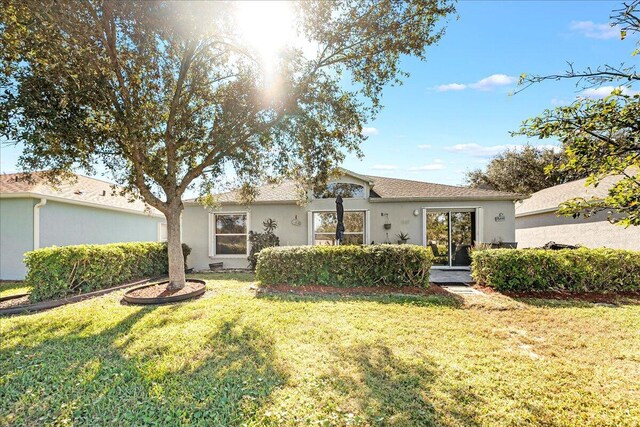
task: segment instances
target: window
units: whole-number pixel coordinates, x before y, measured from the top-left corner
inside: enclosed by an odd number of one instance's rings
[[[365,193],[364,186],[358,184],[350,183],[329,183],[326,188],[314,191],[314,197],[318,199],[325,198],[335,198],[339,195],[344,198],[365,198]]]
[[[337,216],[335,212],[313,212],[314,245],[336,245],[335,236],[337,221]],[[360,245],[364,244],[365,238],[365,212],[361,211],[348,211],[344,213],[344,224],[345,228],[343,245]]]
[[[163,242],[167,242],[168,238],[168,236],[167,223],[158,223],[158,241]]]
[[[239,214],[214,214],[214,255],[247,255],[247,216],[244,212]]]

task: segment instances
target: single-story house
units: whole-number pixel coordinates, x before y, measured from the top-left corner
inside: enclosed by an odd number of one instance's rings
[[[248,245],[248,231],[263,232],[263,221],[274,219],[278,225],[275,234],[279,237],[281,245],[335,244],[336,213],[335,197],[339,194],[344,198],[345,243],[363,244],[397,242],[399,233],[406,233],[409,237],[408,243],[431,247],[436,256],[436,263],[440,268],[463,267],[469,266],[468,248],[477,242],[515,242],[515,201],[523,197],[519,194],[384,177],[363,175],[342,169],[342,176],[330,182],[322,192],[308,192],[308,203],[299,205],[295,183],[288,180],[280,184],[260,186],[256,198],[249,207],[240,204],[235,191],[218,195],[219,207],[215,210],[207,210],[195,200],[186,200],[182,218],[184,242],[192,248],[188,264],[196,269],[207,269],[209,263],[223,263],[224,268],[243,268],[247,266]]]
[[[75,183],[62,183],[55,189],[36,173],[31,175],[31,180],[26,179],[24,174],[0,174],[0,280],[17,280],[25,278],[26,270],[23,261],[23,254],[34,249],[55,245],[59,246],[79,244],[98,244],[133,241],[151,241],[166,240],[166,223],[163,214],[138,200],[131,202],[126,197],[113,193],[111,183],[79,175]]]
[[[597,187],[586,186],[586,178],[551,187],[534,193],[531,197],[516,204],[516,238],[520,247],[539,247],[551,241],[563,244],[580,245],[593,248],[600,247],[623,249],[640,250],[640,227],[631,226],[627,228],[609,223],[607,212],[602,212],[588,218],[575,218],[557,215],[558,205],[572,198],[583,197],[587,200],[594,197],[599,198],[605,197],[609,189],[622,177],[618,175],[605,178]]]

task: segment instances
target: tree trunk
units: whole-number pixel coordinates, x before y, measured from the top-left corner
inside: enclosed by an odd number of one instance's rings
[[[185,273],[184,258],[182,248],[180,215],[181,217],[181,209],[175,208],[165,214],[167,222],[168,250],[169,278],[168,290],[177,290],[183,288],[186,280]]]

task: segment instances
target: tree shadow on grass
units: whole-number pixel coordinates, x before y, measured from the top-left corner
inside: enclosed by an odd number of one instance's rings
[[[453,407],[447,407],[446,414],[434,406],[435,397],[432,391],[439,374],[436,363],[429,358],[421,357],[410,360],[396,356],[388,346],[379,344],[369,345],[360,344],[346,349],[342,348],[336,356],[341,360],[338,366],[322,377],[320,382],[326,382],[334,394],[334,399],[351,402],[364,425],[430,426],[449,424],[472,426],[479,424],[475,421],[479,398],[470,391],[457,388],[439,389],[439,394],[446,393],[451,401],[460,402]]]
[[[403,295],[399,294],[379,295],[365,295],[317,294],[303,294],[272,292],[261,292],[256,294],[256,298],[278,302],[334,302],[355,301],[368,302],[380,304],[394,304],[427,307],[438,306],[454,308],[461,308],[463,304],[463,299],[456,295]]]
[[[152,336],[151,340],[138,349],[144,334],[136,325],[145,324],[147,315],[156,312],[156,307],[138,309],[111,326],[97,333],[91,333],[90,325],[84,322],[68,329],[56,331],[56,335],[31,346],[26,335],[24,343],[0,349],[0,425],[37,425],[59,424],[94,425],[236,425],[255,416],[267,401],[272,391],[285,381],[286,375],[276,363],[273,339],[265,333],[232,318],[216,322],[195,346],[185,341],[186,354],[176,356],[162,340],[162,325]],[[29,328],[24,326],[18,333],[29,334]],[[133,339],[128,336],[133,333],[139,335]],[[187,328],[186,323],[178,328]]]

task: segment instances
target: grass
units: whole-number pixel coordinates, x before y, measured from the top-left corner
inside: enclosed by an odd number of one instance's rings
[[[25,285],[24,282],[16,281],[2,281],[0,284],[0,297],[5,297],[14,295],[27,293],[30,291],[30,287]]]
[[[255,295],[249,288],[253,276],[245,274],[205,276],[210,292],[199,300],[169,306],[143,307],[120,305],[121,292],[27,316],[0,318],[0,425],[244,425],[251,426],[310,425],[485,426],[530,425],[620,426],[640,424],[640,304],[610,308],[581,303],[552,304],[519,302],[495,310],[486,305],[470,308],[445,297],[351,297]]]

